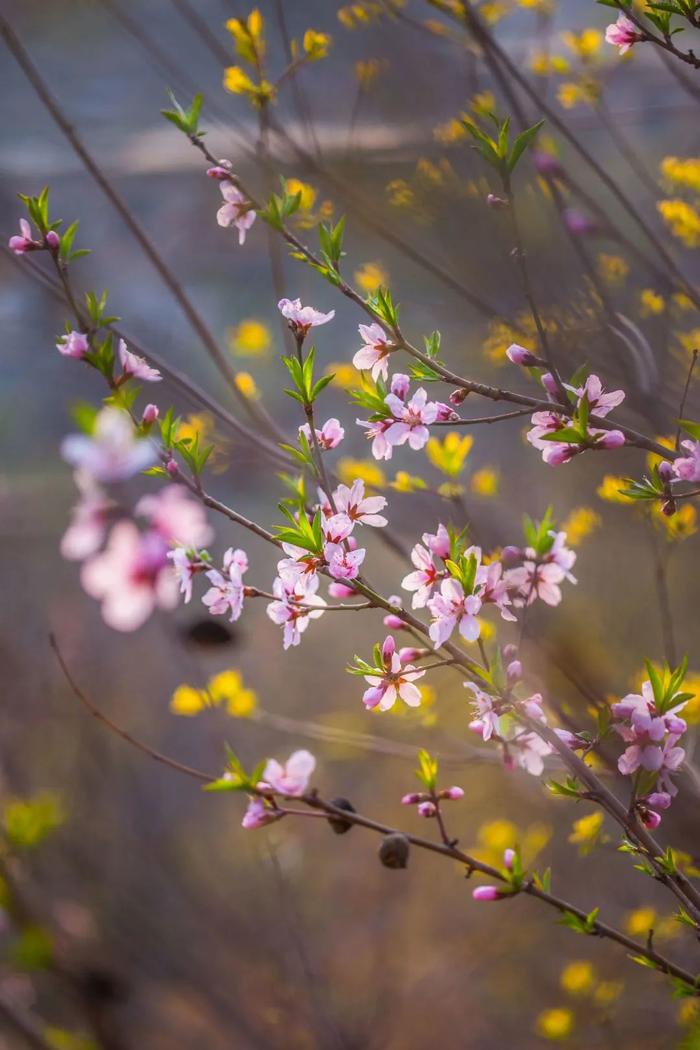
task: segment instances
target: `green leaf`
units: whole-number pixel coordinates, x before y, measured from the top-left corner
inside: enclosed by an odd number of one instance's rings
[[[512,150],[508,159],[508,172],[512,173],[524,151],[529,147],[535,138],[539,130],[545,122],[542,120],[519,134],[514,141]]]

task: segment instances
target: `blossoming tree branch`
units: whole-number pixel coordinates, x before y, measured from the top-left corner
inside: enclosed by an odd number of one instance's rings
[[[76,247],[77,221],[66,227],[50,210],[49,191],[20,197],[26,210],[8,247],[18,256],[39,258],[71,311],[55,345],[67,368],[90,368],[105,386],[102,402],[74,410],[75,429],[62,440],[61,455],[74,472],[77,500],[61,543],[62,556],[74,562],[88,599],[99,603],[103,620],[116,631],[135,632],[154,612],[197,601],[212,616],[237,622],[251,602],[262,601],[282,649],[314,644],[314,623],[326,615],[368,615],[377,629],[373,650],[355,655],[346,670],[358,679],[357,702],[368,711],[420,706],[433,672],[447,667],[464,681],[464,731],[501,756],[505,773],[543,778],[547,791],[566,800],[592,802],[617,826],[619,847],[643,873],[663,886],[674,900],[677,919],[697,938],[700,933],[700,891],[656,833],[678,793],[686,758],[684,709],[694,694],[685,685],[687,658],[647,664],[640,688],[601,707],[588,723],[562,725],[557,700],[533,689],[523,645],[529,609],[541,602],[553,619],[576,581],[576,550],[548,507],[524,507],[523,533],[499,548],[477,545],[456,503],[444,518],[425,520],[409,552],[391,534],[392,500],[373,492],[361,476],[339,479],[335,454],[356,426],[378,464],[438,445],[446,457],[461,448],[458,428],[531,417],[526,441],[552,471],[576,471],[581,456],[594,457],[604,472],[624,454],[626,473],[615,486],[616,497],[631,508],[649,508],[671,523],[700,493],[700,423],[683,414],[692,365],[670,443],[630,427],[620,411],[627,394],[584,366],[565,370],[537,300],[520,223],[519,184],[528,161],[556,189],[561,177],[557,159],[542,146],[545,121],[522,127],[490,110],[457,129],[480,155],[492,189],[484,202],[505,224],[532,338],[511,341],[506,350],[512,380],[498,388],[456,369],[438,331],[410,335],[401,320],[397,293],[381,283],[369,293],[351,283],[344,267],[345,219],[306,223],[310,244],[296,222],[304,194],[286,179],[269,197],[240,179],[233,161],[215,156],[206,145],[199,94],[187,107],[173,99],[164,116],[199,154],[212,191],[212,219],[238,252],[266,226],[300,267],[309,268],[357,309],[357,327],[343,333],[355,380],[345,418],[329,415],[324,403],[331,375],[319,371],[315,347],[337,323],[334,313],[285,296],[276,305],[291,340],[278,374],[298,412],[298,430],[286,436],[261,405],[241,429],[271,463],[286,470],[277,520],[257,521],[208,493],[207,472],[215,447],[184,431],[175,409],[158,398],[162,369],[118,335],[105,293],[78,292],[74,266],[87,251]],[[215,774],[189,769],[112,729],[213,792],[238,792],[244,800],[242,826],[251,831],[282,820],[323,819],[337,835],[360,826],[380,836],[379,859],[388,868],[406,868],[412,849],[425,849],[484,879],[473,891],[474,901],[497,903],[526,894],[555,910],[572,931],[614,940],[637,962],[670,978],[679,995],[700,996],[697,974],[607,923],[598,906],[573,904],[553,890],[553,873],[526,869],[516,841],[506,849],[499,866],[482,863],[459,847],[459,814],[469,803],[461,786],[443,782],[438,762],[424,750],[418,755],[418,788],[395,800],[408,808],[401,828],[358,813],[350,800],[320,793],[326,782],[309,750],[295,750],[286,761],[266,757],[250,771],[229,751],[224,769]],[[326,57],[331,40],[312,29],[294,46],[289,65],[274,75],[268,70],[262,17],[257,11],[228,23],[241,64],[225,71],[226,88],[249,99],[266,129],[274,100],[300,68]],[[623,55],[632,48],[657,46],[685,65],[698,66],[693,50],[678,44],[676,19],[698,27],[697,6],[684,0],[645,8],[604,0],[619,13],[604,38]],[[379,589],[366,538],[380,535],[404,561],[390,594]],[[430,4],[478,33],[486,33],[469,6],[443,0]],[[262,543],[270,557],[268,574],[252,579],[246,546]],[[677,295],[698,296],[676,268],[667,277]],[[132,501],[128,482],[145,474],[150,490]],[[60,654],[59,659],[78,697],[96,713]],[[410,830],[409,810],[427,823],[424,835]],[[619,778],[595,771],[607,756]],[[439,446],[446,425],[458,436]],[[581,233],[569,214],[569,234]]]

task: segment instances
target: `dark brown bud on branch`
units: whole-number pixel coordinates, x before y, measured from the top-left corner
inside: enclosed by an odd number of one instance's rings
[[[328,816],[328,822],[334,833],[341,835],[347,833],[353,826],[352,822],[344,819],[338,815]],[[330,799],[330,805],[349,813],[355,813],[356,811],[353,805],[348,799],[341,797]]]
[[[392,869],[403,869],[407,867],[408,858],[410,850],[410,843],[406,836],[397,832],[393,832],[384,836],[381,842],[378,852],[380,862],[385,866]]]

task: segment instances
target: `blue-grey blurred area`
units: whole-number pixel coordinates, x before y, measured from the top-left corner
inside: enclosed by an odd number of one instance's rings
[[[96,373],[55,352],[67,309],[46,286],[47,260],[1,256],[0,529],[2,540],[0,773],[4,798],[54,792],[66,810],[64,825],[18,868],[37,919],[54,937],[62,972],[21,976],[9,953],[0,973],[0,992],[64,1030],[90,1035],[105,1050],[326,1050],[489,1050],[546,1046],[535,1025],[542,1010],[561,1006],[574,1014],[573,1047],[668,1048],[684,1033],[662,980],[629,964],[621,951],[574,936],[529,899],[478,906],[460,867],[415,850],[406,872],[381,868],[371,832],[335,836],[322,820],[284,821],[263,831],[241,831],[242,799],[213,794],[140,753],[87,714],[66,684],[48,641],[52,631],[79,686],[119,727],[178,760],[217,774],[230,744],[246,765],[308,746],[318,757],[316,781],[325,796],[346,796],[367,815],[429,835],[435,830],[398,800],[414,786],[415,753],[421,745],[444,756],[444,780],[464,787],[467,797],[450,810],[454,833],[466,848],[488,840],[483,825],[510,820],[522,842],[543,842],[536,866],[554,868],[556,891],[618,923],[644,904],[667,918],[673,907],[609,842],[584,858],[567,841],[572,821],[592,810],[549,799],[539,779],[503,770],[495,753],[474,743],[462,681],[448,669],[433,676],[436,701],[428,712],[371,715],[361,705],[361,683],[343,668],[386,634],[379,615],[326,615],[286,654],[260,600],[213,643],[199,600],[126,636],[109,630],[58,546],[77,493],[59,442],[74,426],[70,406],[105,396]],[[311,26],[334,37],[330,55],[281,87],[265,144],[247,100],[222,90],[223,67],[237,62],[224,22],[249,8],[223,0],[0,0],[0,9],[84,146],[186,293],[235,370],[252,374],[265,408],[289,435],[302,420],[284,393],[284,337],[275,306],[282,294],[337,314],[316,336],[320,364],[350,363],[362,314],[255,224],[244,247],[214,219],[221,198],[198,153],[160,114],[170,89],[184,103],[201,89],[207,145],[264,198],[283,175],[306,181],[348,221],[346,273],[373,262],[385,271],[413,343],[439,328],[446,361],[465,375],[525,390],[526,378],[481,350],[496,321],[514,322],[525,307],[502,214],[485,206],[487,192],[500,192],[469,145],[443,147],[433,129],[459,115],[477,92],[494,91],[501,114],[509,107],[487,66],[456,31],[429,32],[425,19],[450,24],[420,0],[348,31],[331,0],[263,0],[270,71],[284,69],[287,45]],[[476,428],[460,500],[386,490],[392,531],[406,551],[442,519],[465,525],[486,550],[519,541],[522,513],[540,517],[550,502],[560,522],[576,507],[592,507],[603,521],[579,549],[576,577],[560,609],[533,611],[525,660],[533,680],[580,725],[593,697],[627,693],[645,657],[665,657],[655,567],[667,561],[674,645],[696,671],[697,536],[676,544],[628,508],[602,502],[595,493],[604,472],[640,476],[647,467],[641,451],[584,456],[554,472],[521,439],[523,420]],[[699,326],[697,312],[673,313],[671,285],[659,286],[655,248],[569,146],[561,158],[611,219],[583,241],[586,256],[621,255],[631,268],[626,282],[609,290],[619,334],[600,316],[585,267],[529,166],[518,177],[521,222],[536,291],[546,315],[558,317],[553,349],[567,375],[584,363],[629,392],[620,418],[648,434],[672,435],[689,360],[677,337]],[[106,289],[121,328],[249,425],[238,399],[124,222],[51,117],[5,46],[0,57],[0,230],[5,244],[23,211],[17,197],[49,185],[52,215],[80,223],[76,244],[93,252],[73,267],[79,291]],[[590,4],[568,2],[547,19],[520,6],[497,27],[498,39],[542,95],[630,197],[691,282],[698,277],[698,258],[670,239],[655,208],[661,158],[698,155],[697,101],[653,52],[621,64],[606,51],[602,76],[608,128],[591,107],[560,108],[556,81],[532,78],[528,59],[538,47],[562,52],[561,30],[605,25],[612,13]],[[214,495],[271,529],[285,488],[260,448],[214,420],[221,451],[205,480]],[[259,697],[258,717],[236,720],[217,710],[182,719],[169,712],[170,694],[183,681],[202,688],[213,674],[234,667]],[[251,554],[250,582],[269,590],[276,560],[264,545],[220,517],[213,553],[241,544]],[[600,981],[625,983],[610,1004],[573,997],[559,985],[564,965],[590,958]],[[689,854],[697,853],[697,794],[688,775],[664,831]],[[374,536],[368,538],[367,573],[385,593],[395,592],[410,563]],[[367,459],[368,449],[343,390],[331,385],[319,410],[346,425],[343,455]],[[249,318],[266,325],[273,343],[265,356],[237,357],[231,333]],[[204,411],[198,401],[166,381],[148,396],[186,416]],[[434,490],[445,478],[405,447],[383,469],[425,475]],[[469,480],[482,467],[500,471],[499,494],[480,497]],[[372,58],[382,71],[371,88],[359,92],[355,64]],[[648,288],[666,298],[665,312],[644,314],[638,296]],[[664,946],[692,968],[694,948],[678,934]],[[0,1047],[26,1046],[0,1015]],[[407,207],[392,205],[399,183],[415,194]],[[469,397],[464,415],[500,411]],[[528,122],[541,118],[538,107],[521,95]],[[14,928],[9,919],[1,935],[10,952]],[[146,478],[132,487],[134,495],[157,484]]]

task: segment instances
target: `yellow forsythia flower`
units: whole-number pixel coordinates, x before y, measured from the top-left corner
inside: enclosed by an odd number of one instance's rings
[[[579,846],[579,851],[583,854],[590,852],[601,839],[601,832],[604,820],[604,813],[596,811],[573,822],[572,829],[567,841]]]
[[[677,332],[676,337],[684,350],[690,354],[697,348],[700,348],[700,328],[697,328],[685,333]]]
[[[700,194],[700,158],[688,158],[682,159],[677,157],[669,156],[662,160],[660,167],[663,177],[669,182],[684,186]]]
[[[497,495],[500,482],[500,476],[498,471],[494,468],[484,467],[477,471],[472,475],[470,484],[472,492],[477,495],[483,497],[492,497]]]
[[[182,716],[193,716],[208,707],[213,706],[206,690],[198,689],[186,684],[182,684],[173,692],[170,703],[170,710],[175,714]]]
[[[224,88],[232,93],[247,95],[252,104],[260,107],[264,102],[271,101],[275,95],[275,86],[263,78],[257,85],[241,67],[227,67],[224,72]]]
[[[641,314],[644,317],[660,314],[664,312],[666,304],[664,298],[659,294],[651,289],[643,289],[640,294]]]
[[[394,207],[412,207],[415,201],[415,192],[407,181],[403,179],[396,179],[387,184],[386,191],[390,205]]]
[[[680,199],[670,199],[657,202],[657,208],[673,235],[683,242],[689,248],[695,248],[700,246],[700,214],[693,205]]]
[[[693,310],[695,307],[691,298],[685,292],[675,292],[672,297],[675,304],[683,311]]]
[[[624,984],[620,981],[605,981],[599,983],[595,989],[593,997],[596,1003],[601,1006],[606,1006],[618,999],[624,989]]]
[[[397,471],[396,475],[393,481],[389,482],[389,486],[399,492],[406,493],[413,493],[427,488],[426,482],[421,478],[417,476],[413,476],[404,471]]]
[[[295,178],[291,178],[284,181],[288,195],[293,196],[299,193],[300,197],[299,211],[310,211],[314,206],[317,196],[317,192],[315,188],[309,184]]]
[[[469,104],[471,109],[476,113],[482,115],[487,115],[493,113],[496,107],[496,100],[493,92],[486,90],[477,94],[472,97]]]
[[[271,337],[269,329],[265,323],[255,318],[245,318],[235,328],[229,329],[227,335],[230,348],[238,356],[260,357],[266,355],[271,345]]]
[[[345,390],[354,388],[358,382],[358,371],[350,364],[346,362],[336,362],[328,365],[325,371],[326,375],[333,375],[333,385]]]
[[[602,45],[603,37],[599,30],[592,28],[588,28],[577,34],[571,31],[565,31],[561,33],[561,37],[565,45],[582,60],[587,60],[595,56],[599,51]]]
[[[678,506],[676,513],[670,517],[663,514],[660,502],[656,502],[652,505],[651,512],[652,520],[664,530],[667,539],[671,542],[679,542],[688,538],[697,532],[697,512],[695,508],[689,501]]]
[[[378,59],[357,60],[354,65],[354,72],[359,84],[363,90],[368,90],[376,81],[380,75],[385,65],[385,63]]]
[[[210,679],[207,686],[210,697],[215,704],[225,703],[228,714],[234,717],[251,717],[257,706],[257,696],[254,690],[245,688],[240,670],[231,669],[219,673]]]
[[[536,1023],[536,1030],[543,1038],[553,1041],[557,1041],[567,1039],[574,1029],[574,1017],[572,1011],[567,1008],[560,1007],[544,1010],[538,1017]]]
[[[597,260],[597,266],[598,272],[603,280],[612,285],[621,283],[625,279],[629,272],[629,266],[625,260],[620,256],[603,253],[599,253]]]
[[[242,371],[236,374],[235,378],[235,382],[238,389],[245,397],[251,400],[255,400],[259,398],[259,392],[254,379],[249,373]]]
[[[560,982],[562,989],[573,995],[588,994],[592,989],[596,978],[594,966],[588,961],[580,960],[569,963],[561,973]]]
[[[194,441],[198,437],[200,447],[210,441],[213,436],[214,426],[214,420],[211,414],[207,412],[203,412],[199,414],[190,414],[179,424],[176,434],[177,441],[187,439]]]
[[[623,477],[612,475],[605,475],[601,483],[596,490],[599,497],[606,501],[614,503],[629,504],[634,502],[631,498],[622,494],[621,490],[629,486]]]
[[[317,61],[327,56],[332,40],[331,36],[325,33],[319,32],[313,29],[309,29],[304,33],[303,42],[303,48],[305,56],[308,61]]]
[[[236,51],[240,57],[252,64],[256,64],[265,55],[264,21],[259,10],[255,8],[249,15],[247,19],[231,18],[226,23],[226,29],[230,32],[234,39]]]
[[[378,287],[384,287],[388,286],[390,278],[388,273],[381,263],[375,261],[362,264],[354,273],[354,281],[357,286],[367,294],[371,294],[377,291]]]
[[[588,507],[581,507],[573,509],[561,526],[567,537],[567,545],[576,546],[601,524],[601,518],[596,511]]]
[[[557,93],[557,98],[562,107],[566,109],[571,109],[580,104],[586,100],[584,91],[578,83],[571,81],[567,81],[558,86]]]
[[[430,463],[449,477],[456,477],[462,470],[467,456],[473,446],[473,437],[469,434],[462,436],[458,431],[449,431],[442,440],[435,437],[430,438],[426,446],[426,454]]]
[[[629,913],[625,920],[625,930],[632,936],[646,936],[653,927],[656,921],[657,914],[654,908],[650,906],[643,906]]]
[[[356,478],[362,480],[368,488],[380,489],[386,486],[387,480],[381,468],[372,460],[360,460],[347,457],[339,459],[336,470],[339,478],[344,484],[351,485]]]
[[[433,135],[436,141],[443,145],[452,145],[460,142],[466,139],[468,134],[462,119],[454,118],[446,122],[436,126],[433,130]]]

